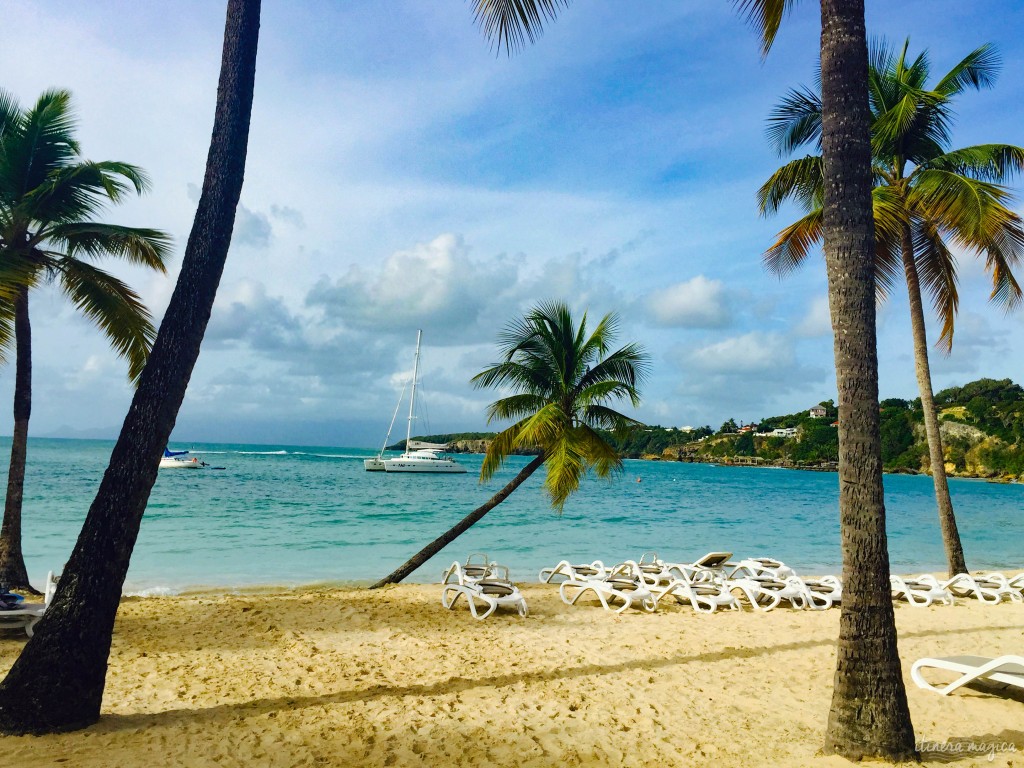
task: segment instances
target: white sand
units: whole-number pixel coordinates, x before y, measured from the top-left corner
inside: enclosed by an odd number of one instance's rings
[[[0,739],[0,766],[514,766],[521,768],[556,766],[845,766],[845,759],[818,756],[829,706],[839,611],[697,614],[680,606],[664,606],[655,614],[612,615],[594,605],[564,606],[552,585],[525,586],[531,616],[501,612],[482,622],[473,620],[463,605],[451,613],[440,607],[438,585],[405,585],[384,590],[315,590],[240,595],[126,599],[119,613],[101,722],[72,734]],[[955,607],[897,608],[901,653],[917,738],[933,742],[964,741],[1013,745],[1016,750],[987,755],[925,753],[927,764],[1024,766],[1024,697],[1009,698],[967,689],[948,698],[915,688],[908,675],[915,658],[959,654],[997,655],[1024,652],[1024,604],[989,606],[961,599]],[[8,669],[25,641],[23,634],[0,632],[0,671]]]

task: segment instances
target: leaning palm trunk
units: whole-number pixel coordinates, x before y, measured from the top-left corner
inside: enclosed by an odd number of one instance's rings
[[[486,514],[503,501],[543,464],[546,457],[542,454],[535,458],[525,467],[503,488],[484,504],[479,507],[446,532],[426,546],[396,570],[370,587],[374,589],[390,584],[400,582],[476,523]]]
[[[13,414],[14,419],[7,489],[2,527],[0,531],[0,584],[10,589],[22,589],[39,594],[30,586],[22,550],[22,509],[25,473],[27,458],[27,442],[31,405],[31,371],[32,365],[28,289],[24,286],[19,292],[14,302],[16,346],[16,366]]]
[[[950,577],[967,572],[967,568],[949,491],[942,440],[932,390],[925,323],[920,285],[909,228],[904,225],[902,239],[902,257],[908,290],[917,380],[920,394],[932,476],[934,485],[940,524]]]
[[[243,179],[253,92],[260,9],[260,0],[229,0],[215,119],[202,193],[176,288],[98,492],[61,579],[54,601],[0,688],[0,730],[7,733],[44,733],[82,728],[98,720],[114,622],[129,561],[156,473],[160,454],[169,438],[200,348],[226,258]]]
[[[827,753],[835,753],[854,760],[875,757],[896,761],[916,759],[915,744],[897,648],[895,622],[890,592],[879,422],[873,257],[875,252],[871,193],[867,61],[863,0],[821,0],[821,73],[823,104],[822,142],[824,165],[824,236],[839,404],[839,453],[840,517],[844,588],[833,695],[824,748]]]

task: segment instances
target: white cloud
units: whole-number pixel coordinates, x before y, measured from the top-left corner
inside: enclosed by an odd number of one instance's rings
[[[702,372],[712,374],[740,374],[763,373],[791,369],[795,361],[795,354],[790,342],[779,334],[756,331],[730,338],[695,350],[690,356],[691,363]]]
[[[518,269],[514,260],[501,256],[485,261],[472,259],[462,237],[444,233],[427,243],[421,243],[408,250],[396,251],[381,264],[355,264],[348,269],[345,275],[335,281],[323,276],[306,295],[306,306],[321,310],[329,320],[339,321],[349,329],[391,333],[430,326],[434,344],[454,343],[475,329],[484,310],[507,294],[517,285]]]
[[[827,296],[815,296],[811,301],[806,313],[802,319],[798,322],[794,330],[798,336],[811,338],[830,335],[832,331],[829,306]]]
[[[702,275],[697,275],[689,280],[672,285],[651,294],[647,301],[652,318],[655,323],[662,326],[685,328],[720,328],[728,326],[733,320],[729,299],[723,281],[710,279]]]

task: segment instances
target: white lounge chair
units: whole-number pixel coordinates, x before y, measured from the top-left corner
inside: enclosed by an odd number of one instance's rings
[[[780,601],[787,601],[791,607],[801,610],[827,610],[833,606],[833,592],[811,587],[803,580],[795,576],[784,579],[780,579],[768,577],[758,577],[739,580],[754,583],[763,591],[768,593],[775,592],[779,597]]]
[[[455,561],[446,572],[441,599],[442,605],[450,610],[454,607],[460,596],[464,596],[473,617],[479,620],[488,618],[498,607],[505,606],[516,608],[520,616],[528,616],[528,609],[525,599],[517,587],[509,580],[507,567],[493,563],[489,564],[485,575],[481,578],[467,575],[464,566]]]
[[[914,663],[911,670],[911,677],[918,686],[945,695],[973,681],[990,681],[1024,689],[1024,657],[1013,655],[1002,656],[994,659],[980,656],[965,655],[939,658],[922,658]],[[926,668],[934,668],[956,673],[961,676],[945,686],[932,685],[923,678],[922,670]]]
[[[709,552],[697,560],[691,563],[664,563],[664,567],[672,577],[691,582],[700,581],[711,581],[728,578],[735,572],[738,566],[728,561],[734,556],[731,552]]]
[[[998,572],[978,574],[975,579],[978,584],[994,588],[1001,594],[1016,602],[1024,601],[1024,572],[1012,577],[1008,577]]]
[[[739,562],[735,573],[738,575],[744,571],[748,571],[752,575],[768,575],[782,580],[796,575],[796,571],[781,561],[772,558],[764,557],[756,557],[754,558],[745,558]]]
[[[915,577],[915,581],[936,586],[948,590],[956,597],[975,597],[983,603],[996,604],[1001,602],[1004,597],[1011,600],[1022,600],[1021,596],[1007,584],[983,580],[966,573],[961,573],[948,580],[940,581],[931,574],[925,574]]]
[[[689,603],[695,611],[708,613],[712,613],[721,608],[732,610],[739,610],[740,606],[738,601],[725,585],[717,582],[691,582],[680,579],[674,579],[666,585],[653,586],[650,588],[654,598],[656,606],[662,600],[669,596],[673,597],[680,603]]]
[[[0,629],[23,629],[28,637],[32,637],[34,633],[34,627],[43,616],[51,602],[56,590],[56,580],[52,571],[47,574],[46,585],[44,591],[44,603],[20,603],[18,608],[0,611]]]
[[[556,580],[576,580],[599,579],[606,577],[610,571],[599,559],[587,564],[573,564],[566,560],[562,560],[555,567],[542,569],[539,574],[539,582],[550,583]]]
[[[936,601],[949,605],[954,603],[953,595],[949,590],[944,588],[935,581],[922,581],[915,579],[891,575],[890,580],[892,598],[898,600],[905,600],[909,605],[917,607],[927,607]]]
[[[636,563],[629,562],[613,567],[608,575],[600,579],[570,579],[562,582],[559,588],[560,597],[566,604],[573,605],[585,594],[592,593],[600,602],[605,609],[621,613],[633,606],[651,612],[656,611],[657,603],[649,587],[635,571]],[[616,609],[611,606],[617,601],[621,601],[622,605]]]

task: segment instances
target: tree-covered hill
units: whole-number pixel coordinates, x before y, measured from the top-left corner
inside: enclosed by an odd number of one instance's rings
[[[832,400],[821,402],[822,415],[811,415],[810,410],[764,418],[758,425],[745,425],[729,418],[717,431],[709,426],[684,429],[651,425],[637,429],[624,438],[608,433],[603,436],[626,458],[770,465],[804,468],[833,469],[838,458],[837,410]],[[962,386],[945,389],[935,395],[944,442],[948,473],[959,476],[1024,479],[1024,388],[1010,380],[981,379]],[[884,468],[889,472],[914,473],[927,472],[927,453],[920,400],[891,398],[880,401],[880,420]],[[418,441],[449,443],[455,451],[482,452],[494,432],[475,432],[415,437]],[[404,440],[391,447],[403,449]]]

